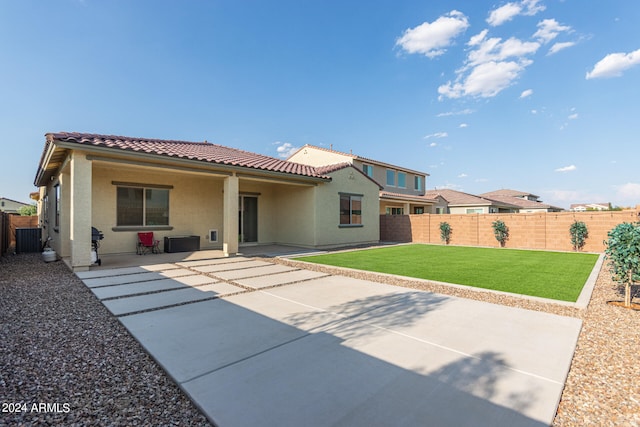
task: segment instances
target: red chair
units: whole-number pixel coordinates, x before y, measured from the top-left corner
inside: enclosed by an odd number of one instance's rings
[[[137,246],[137,254],[141,255],[145,254],[149,252],[156,254],[160,252],[159,247],[159,240],[154,240],[154,232],[137,232],[138,239]]]

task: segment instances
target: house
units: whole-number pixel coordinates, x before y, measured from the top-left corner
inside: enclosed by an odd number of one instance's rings
[[[0,212],[14,213],[15,214],[19,213],[20,208],[29,206],[29,204],[2,197],[0,199]]]
[[[439,197],[446,202],[446,206],[443,204],[439,205],[440,210],[435,213],[456,214],[477,214],[500,213],[511,213],[518,212],[519,206],[513,203],[475,195],[450,189],[436,189],[425,192],[425,197],[435,199]]]
[[[388,163],[359,156],[352,153],[346,153],[312,145],[305,145],[292,154],[287,160],[317,167],[346,162],[358,169],[378,183],[382,188],[379,195],[380,201],[379,210],[380,214],[390,214],[395,215],[433,213],[438,200],[425,197],[426,179],[428,174]]]
[[[582,212],[587,211],[598,211],[609,210],[611,207],[610,203],[590,203],[586,204],[570,204],[570,211]]]
[[[222,249],[226,255],[234,255],[242,245],[273,244],[293,245],[314,248],[326,248],[344,245],[374,243],[379,241],[379,185],[349,162],[316,167],[205,142],[191,142],[65,132],[48,133],[34,183],[39,189],[39,209],[43,238],[52,237],[52,246],[75,271],[87,270],[91,264],[91,226],[104,233],[100,250],[102,254],[135,253],[138,231],[152,231],[163,247],[163,237],[182,236],[198,236],[201,249]]]
[[[495,200],[508,203],[513,204],[519,207],[518,213],[554,212],[559,212],[564,210],[562,208],[543,203],[539,198],[539,196],[529,193],[507,189],[504,189],[480,194],[481,197],[486,197]]]

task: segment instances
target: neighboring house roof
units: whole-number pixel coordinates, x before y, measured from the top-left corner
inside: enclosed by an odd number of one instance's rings
[[[493,194],[492,199],[502,202],[512,204],[517,206],[521,209],[543,209],[562,210],[562,208],[539,202],[512,196],[507,196],[497,195]],[[487,194],[489,193],[484,193],[483,196]]]
[[[540,197],[536,195],[531,193],[508,189],[502,189],[490,192],[480,194],[480,196],[485,197],[485,196],[490,198],[494,196],[506,196],[519,198],[523,197],[531,196],[537,199]]]
[[[0,197],[0,201],[6,201],[22,205],[26,206],[30,206],[28,205],[30,204],[22,202],[7,198],[3,197]]]
[[[358,173],[366,178],[370,181],[377,185],[380,189],[384,188],[377,182],[367,175],[362,171],[351,164],[351,163],[344,162],[340,163],[323,166],[315,167],[315,170],[319,173],[323,175],[327,175],[334,172],[347,168],[352,168]]]
[[[413,174],[428,176],[430,174],[423,172],[417,171],[403,167],[372,159],[350,153],[346,153],[322,147],[307,144],[297,150],[288,157],[291,158],[296,154],[306,148],[310,148],[328,152],[345,156],[349,157],[355,160],[356,159],[365,163],[369,163],[373,164],[380,165],[394,169],[399,170]]]
[[[425,197],[434,198],[440,196],[446,200],[450,206],[497,206],[516,209],[520,207],[513,203],[501,201],[485,197],[482,197],[450,189],[442,189],[438,190],[430,190],[425,193]]]
[[[419,203],[432,204],[437,203],[437,199],[432,197],[423,196],[417,195],[410,195],[398,193],[394,193],[385,191],[380,191],[380,198],[400,201],[407,202],[415,202]]]
[[[42,185],[42,179],[47,179],[61,163],[66,154],[65,152],[56,152],[55,148],[66,149],[107,150],[114,152],[147,154],[167,158],[191,160],[211,164],[230,167],[238,167],[270,172],[275,172],[325,180],[332,180],[314,167],[219,145],[206,142],[193,142],[139,138],[121,136],[63,132],[59,133],[47,133],[45,147],[40,161],[39,168],[36,178],[36,185]]]

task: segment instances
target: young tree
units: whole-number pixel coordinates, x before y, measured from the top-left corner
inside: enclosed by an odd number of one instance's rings
[[[26,205],[28,206],[23,206],[18,209],[18,213],[22,216],[32,216],[37,214],[37,209],[36,205]]]
[[[625,307],[631,307],[631,286],[640,283],[640,223],[621,223],[608,233],[608,239],[606,242],[605,256],[609,263],[612,278],[625,288]]]
[[[449,244],[452,230],[450,225],[446,222],[441,222],[439,226],[441,239],[444,243],[448,245]]]
[[[509,236],[509,230],[505,223],[501,220],[497,220],[492,223],[493,228],[495,237],[499,242],[501,247],[504,247]]]
[[[588,237],[588,231],[587,227],[585,223],[580,221],[574,220],[573,224],[571,225],[569,230],[571,237],[571,242],[573,246],[573,251],[580,251],[584,246]]]

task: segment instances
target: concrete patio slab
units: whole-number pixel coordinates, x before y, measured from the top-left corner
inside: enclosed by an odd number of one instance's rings
[[[328,274],[324,273],[307,270],[295,270],[276,274],[272,274],[265,276],[240,279],[236,279],[235,282],[242,285],[256,289],[268,287],[276,286],[325,277],[329,276]]]
[[[193,267],[193,271],[194,270],[201,272],[210,273],[214,273],[222,271],[242,269],[272,265],[272,264],[264,261],[256,260],[250,260],[248,259],[240,262],[224,263],[207,264],[209,265]]]
[[[216,283],[218,280],[202,275],[183,276],[182,277],[141,282],[94,288],[90,288],[93,293],[100,299],[119,297],[173,289],[180,289],[207,284]]]
[[[140,311],[161,308],[183,303],[200,301],[223,295],[235,293],[244,291],[243,289],[227,283],[215,283],[196,287],[192,287],[149,294],[102,301],[103,303],[114,315],[119,316]]]
[[[210,272],[215,276],[225,280],[234,280],[253,277],[264,276],[271,274],[273,274],[298,270],[297,268],[283,265],[276,265],[271,264],[261,267],[257,267],[235,270],[219,272]]]
[[[119,320],[217,425],[222,427],[264,425],[342,426],[394,425],[541,426],[552,424],[581,327],[581,320],[339,276],[313,276],[321,273],[299,270],[235,280],[244,286],[265,287],[264,283],[284,284],[283,280],[301,279],[293,284],[176,306],[190,295],[207,295],[199,287],[102,301],[116,316],[152,307],[158,310],[121,316]],[[265,262],[246,261],[244,272],[265,271]],[[196,268],[229,268],[228,264],[196,265]],[[201,287],[227,286],[242,290],[222,282]]]
[[[121,275],[141,273],[149,272],[149,270],[140,266],[136,266],[134,267],[128,267],[109,269],[98,270],[94,270],[79,272],[75,272],[76,276],[83,280],[85,279],[89,279],[107,277]]]
[[[185,269],[175,269],[159,272],[149,272],[132,274],[114,275],[104,276],[95,278],[83,279],[83,281],[87,286],[91,288],[95,287],[116,285],[154,280],[158,280],[166,278],[171,278],[196,274],[195,272]],[[101,272],[110,271],[108,270],[101,270]]]
[[[267,297],[255,292],[224,298],[128,316],[119,319],[122,323],[170,374],[179,383],[185,382],[286,344],[307,335],[306,331],[277,320],[284,313],[302,313],[314,310],[286,301]],[[326,313],[315,318],[318,323],[307,325],[313,328],[336,318]],[[271,313],[273,317],[245,309],[243,305],[260,307],[262,312]],[[234,304],[228,301],[233,298]]]

